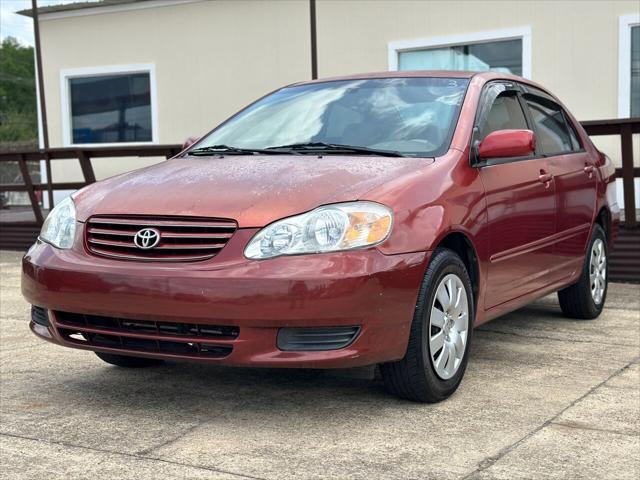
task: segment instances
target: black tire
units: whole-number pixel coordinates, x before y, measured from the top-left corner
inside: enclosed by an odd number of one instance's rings
[[[100,352],[94,352],[100,359],[109,364],[125,368],[142,368],[160,365],[165,362],[163,360],[148,358],[127,356]]]
[[[389,392],[405,399],[417,402],[432,403],[442,401],[454,393],[462,380],[468,361],[475,315],[473,293],[470,279],[464,264],[458,255],[450,249],[438,248],[434,253],[426,272],[419,293],[405,356],[402,360],[379,365],[385,386]],[[445,276],[450,273],[454,273],[460,278],[466,290],[468,303],[469,319],[467,339],[463,357],[457,371],[451,378],[444,380],[437,375],[432,363],[428,338],[429,324],[429,315],[437,287]]]
[[[591,238],[588,245],[581,275],[578,282],[562,290],[558,291],[558,297],[561,309],[563,313],[566,317],[577,319],[594,319],[598,317],[604,308],[608,287],[608,261],[605,267],[605,280],[604,291],[600,304],[596,303],[591,292],[590,269],[590,260],[592,253],[593,246],[597,240],[601,240],[604,246],[605,258],[608,258],[608,247],[605,233],[600,225],[595,224],[593,228]]]

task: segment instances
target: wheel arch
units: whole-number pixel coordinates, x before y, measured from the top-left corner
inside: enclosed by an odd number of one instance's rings
[[[477,252],[470,238],[465,233],[458,231],[451,231],[442,238],[436,246],[450,249],[459,255],[465,265],[470,277],[474,299],[474,306],[477,311],[480,287],[480,272]]]
[[[604,231],[609,247],[611,247],[612,235],[611,229],[612,227],[612,217],[609,209],[606,205],[601,207],[596,216],[594,223],[600,225]]]

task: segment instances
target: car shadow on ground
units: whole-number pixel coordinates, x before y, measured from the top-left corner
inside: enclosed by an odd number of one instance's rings
[[[67,402],[66,397],[71,391],[74,397],[73,402],[88,405],[95,403],[95,408],[117,411],[120,407],[160,410],[182,408],[200,411],[215,411],[221,407],[248,401],[260,409],[262,403],[278,410],[277,404],[289,405],[293,402],[310,406],[319,406],[337,403],[343,406],[373,402],[388,405],[399,403],[405,406],[413,403],[397,399],[386,392],[383,382],[377,370],[373,368],[334,370],[253,368],[232,367],[183,362],[166,362],[159,366],[141,369],[124,369],[107,365],[91,355],[92,365],[99,368],[90,368],[82,375],[68,378],[64,389],[46,392],[51,401]],[[470,359],[473,370],[481,372],[484,352],[492,351],[492,360],[507,359],[513,353],[499,345],[514,341],[510,335],[494,335],[490,333],[508,328],[512,330],[516,324],[522,323],[522,332],[533,332],[556,320],[564,320],[556,305],[535,304],[490,322],[487,334],[475,334]],[[91,352],[81,352],[89,357]]]

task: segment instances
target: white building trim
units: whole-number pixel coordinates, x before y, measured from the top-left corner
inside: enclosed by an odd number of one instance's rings
[[[527,78],[531,78],[532,72],[532,57],[531,53],[532,43],[532,35],[530,26],[525,26],[513,28],[480,32],[426,38],[410,40],[391,41],[388,45],[388,67],[390,71],[398,71],[398,58],[400,52],[419,50],[423,49],[450,46],[470,44],[504,40],[518,39],[522,39],[522,61],[523,77]]]
[[[628,15],[623,15],[619,17],[619,32],[618,55],[618,118],[628,118],[630,114],[631,73],[631,28],[640,24],[640,14],[630,14]]]
[[[71,10],[66,10],[39,14],[39,20],[44,21],[92,15],[112,13],[126,12],[151,8],[164,7],[173,6],[183,4],[200,2],[204,0],[150,0],[148,1],[117,5],[107,5]]]
[[[102,66],[66,69],[60,71],[60,93],[61,105],[63,146],[68,147],[82,146],[87,147],[116,146],[149,145],[159,143],[157,91],[155,64],[150,63],[148,64],[134,64],[124,65]],[[69,79],[81,77],[98,76],[108,74],[127,74],[130,73],[148,73],[150,80],[151,112],[152,128],[152,141],[148,142],[126,142],[79,144],[80,145],[73,144],[71,132],[71,119],[69,85]]]

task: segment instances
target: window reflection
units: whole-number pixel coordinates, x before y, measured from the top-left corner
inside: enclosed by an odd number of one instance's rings
[[[630,84],[631,88],[630,103],[630,116],[633,118],[640,117],[640,25],[631,28],[631,77]]]
[[[399,52],[399,70],[437,70],[496,71],[522,76],[522,39],[514,39],[473,44],[442,47]]]
[[[225,145],[244,148],[266,148],[300,143],[323,142],[396,151],[406,154],[431,156],[442,153],[447,147],[468,83],[468,79],[442,78],[388,78],[326,82],[285,88],[268,96],[246,109],[202,141],[198,146]]]
[[[69,84],[72,133],[72,143],[77,144],[135,142],[152,141],[150,79],[148,73],[136,73],[101,76],[82,77],[69,79]]]

